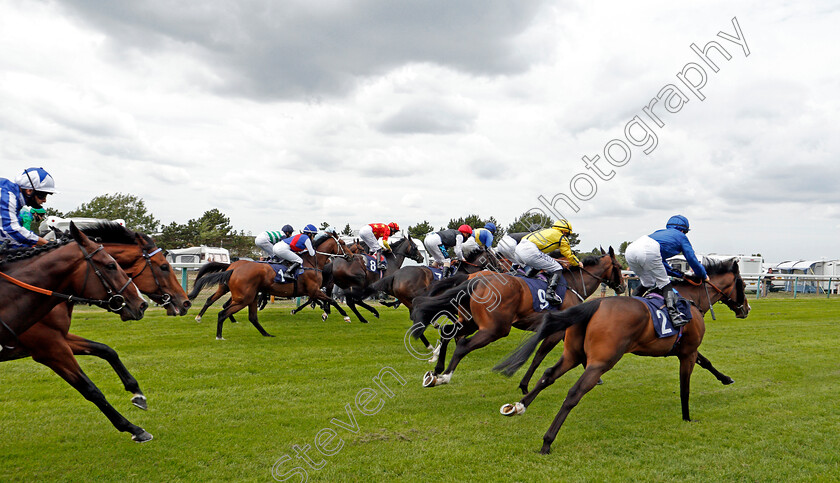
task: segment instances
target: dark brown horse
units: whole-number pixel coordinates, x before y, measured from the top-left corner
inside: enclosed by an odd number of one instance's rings
[[[502,414],[509,415],[522,414],[538,394],[565,373],[580,364],[586,365],[583,373],[569,391],[560,410],[543,438],[541,453],[547,454],[560,428],[571,410],[577,405],[581,398],[595,386],[601,375],[610,369],[627,353],[648,356],[677,356],[680,361],[680,394],[683,420],[689,421],[689,391],[691,374],[699,355],[698,350],[705,332],[704,315],[716,301],[723,301],[740,318],[747,318],[750,308],[744,293],[745,285],[740,275],[737,260],[705,262],[706,270],[711,282],[695,285],[687,282],[675,283],[677,290],[685,297],[694,302],[691,321],[682,328],[679,335],[657,339],[652,318],[646,305],[633,297],[612,297],[590,301],[566,311],[548,313],[536,334],[494,369],[511,376],[527,360],[539,341],[558,331],[566,331],[563,354],[557,364],[547,370],[534,389],[515,405],[505,404],[501,410]]]
[[[344,310],[331,298],[321,290],[323,283],[323,268],[331,258],[348,256],[344,249],[344,242],[332,236],[327,236],[320,241],[316,248],[316,254],[313,258],[305,252],[301,255],[303,262],[302,272],[296,280],[282,283],[274,283],[276,273],[270,264],[250,261],[238,261],[228,266],[224,273],[211,273],[197,278],[193,289],[188,295],[192,301],[204,286],[218,284],[220,288],[206,302],[201,314],[216,300],[229,290],[231,298],[218,315],[217,328],[217,340],[223,340],[222,331],[224,319],[246,307],[249,309],[249,320],[263,336],[272,337],[258,322],[258,295],[262,293],[285,298],[307,295],[316,300],[328,303],[336,308],[342,315],[346,316]]]
[[[92,241],[71,222],[70,231],[71,239],[32,248],[4,252],[0,257],[0,301],[0,350],[21,345],[18,337],[63,301],[67,300],[84,303],[90,303],[120,314],[121,320],[140,320],[147,306],[129,277],[100,245]]]
[[[378,311],[363,301],[365,298],[376,293],[371,287],[376,282],[397,272],[407,257],[419,263],[423,261],[422,255],[410,235],[391,244],[392,251],[382,251],[388,266],[383,273],[379,271],[371,271],[368,267],[368,263],[377,263],[373,261],[369,261],[363,254],[357,254],[349,259],[336,259],[324,269],[325,277],[337,286],[341,288],[345,295],[347,304],[361,322],[367,323],[366,319],[361,315],[356,307],[358,305],[368,310],[378,318]],[[349,317],[345,316],[345,321],[350,321]]]
[[[100,409],[118,430],[130,432],[134,441],[145,442],[152,438],[150,434],[132,424],[110,405],[101,392],[81,369],[74,355],[92,355],[106,360],[120,377],[126,391],[132,393],[132,403],[143,410],[147,408],[146,398],[135,379],[124,366],[117,353],[109,346],[68,333],[71,324],[72,306],[61,302],[49,314],[19,336],[20,345],[14,349],[0,352],[0,361],[14,360],[30,356],[37,362],[46,365]],[[115,223],[103,223],[83,230],[86,236],[110,240],[102,246],[131,277],[138,289],[155,301],[165,306],[169,315],[185,315],[190,303],[176,276],[161,251],[147,235],[130,231]]]
[[[415,337],[431,324],[442,318],[458,321],[449,333],[441,332],[440,356],[434,371],[424,374],[423,387],[432,387],[448,383],[460,360],[470,352],[508,335],[512,327],[524,330],[534,330],[543,314],[534,310],[531,292],[524,279],[506,274],[484,271],[471,275],[468,281],[433,297],[417,298],[412,315],[413,322],[412,333]],[[621,267],[611,246],[609,252],[601,257],[587,257],[580,267],[573,267],[564,272],[569,289],[563,302],[562,309],[579,304],[579,300],[593,293],[601,283],[606,283],[618,293],[622,293],[624,289]],[[447,346],[452,337],[457,340],[456,347],[448,367],[443,370]]]

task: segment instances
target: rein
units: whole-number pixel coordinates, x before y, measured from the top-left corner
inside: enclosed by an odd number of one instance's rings
[[[163,290],[156,274],[155,273],[151,263],[151,257],[161,252],[162,248],[157,248],[151,252],[147,252],[143,247],[142,252],[145,263],[142,269],[135,275],[129,276],[132,280],[137,278],[144,272],[146,268],[149,268],[157,288],[157,293],[153,295],[160,295],[161,299],[160,305],[164,306],[172,303],[171,299],[171,295]]]
[[[690,279],[684,277],[683,280],[694,286],[700,286],[704,284],[710,286],[726,301],[731,302],[733,305],[737,303],[731,296],[724,292],[718,287],[710,281],[706,282],[705,280],[700,282],[695,282]],[[743,303],[735,306],[735,310],[739,310],[743,308],[744,304]],[[708,290],[706,290],[707,299],[709,299],[711,310],[712,304],[710,298],[708,294]]]

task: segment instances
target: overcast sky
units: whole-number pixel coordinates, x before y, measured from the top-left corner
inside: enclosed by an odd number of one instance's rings
[[[583,248],[621,244],[662,227],[671,214],[682,213],[692,221],[690,237],[698,253],[763,254],[766,260],[840,258],[840,28],[838,2],[640,2],[470,1],[212,0],[174,2],[162,0],[122,2],[0,0],[0,176],[12,178],[27,166],[42,166],[54,175],[60,193],[48,200],[51,206],[66,212],[101,194],[122,192],[139,196],[162,223],[183,223],[215,207],[230,217],[234,228],[252,232],[327,221],[336,226],[395,221],[404,227],[426,219],[437,227],[469,213],[496,217],[505,227],[519,214],[551,198],[581,236]],[[731,58],[709,51],[717,73],[691,49],[692,42],[702,49],[714,39]],[[642,125],[624,129],[636,115],[657,138],[656,145],[634,146],[627,136],[642,140]],[[615,138],[611,156],[621,162],[621,143],[630,148],[630,159],[617,167],[604,160],[604,147]],[[676,75],[688,66],[686,82],[698,84],[701,78],[691,62],[704,69],[706,84],[694,94]],[[662,127],[642,110],[657,96],[670,98],[671,113],[661,100],[651,108]],[[578,205],[577,213],[559,198],[566,193]],[[589,170],[581,157],[601,157]]]

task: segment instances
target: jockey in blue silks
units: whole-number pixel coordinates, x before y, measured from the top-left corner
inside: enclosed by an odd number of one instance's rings
[[[676,299],[670,280],[669,275],[682,278],[684,274],[674,269],[667,263],[667,259],[676,255],[682,253],[695,275],[709,282],[705,268],[697,259],[692,246],[686,235],[689,230],[689,223],[686,217],[679,215],[674,215],[668,221],[665,228],[640,238],[629,245],[624,253],[630,269],[638,276],[643,287],[649,288],[662,294],[674,326],[679,327],[688,322],[675,307]]]
[[[275,244],[273,248],[274,255],[290,262],[291,266],[286,270],[286,276],[293,276],[298,268],[302,265],[303,261],[297,253],[306,250],[311,257],[316,255],[311,239],[317,234],[317,229],[313,224],[308,224],[302,231],[302,233],[285,239]]]
[[[0,178],[0,242],[8,242],[15,246],[31,246],[47,244],[47,240],[20,225],[20,212],[23,207],[27,206],[38,209],[42,208],[41,204],[45,202],[48,195],[56,192],[53,177],[42,168],[33,168],[25,170],[12,181],[4,178]]]

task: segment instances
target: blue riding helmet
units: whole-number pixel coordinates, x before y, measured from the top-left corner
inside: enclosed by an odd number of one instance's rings
[[[496,225],[490,222],[489,222],[485,224],[484,228],[488,230],[495,235],[496,231]]]
[[[686,217],[680,215],[676,215],[669,218],[665,228],[673,228],[681,231],[684,233],[689,233],[689,222]]]
[[[282,227],[281,231],[290,236],[294,232],[294,228],[291,225],[287,224]]]
[[[307,224],[303,230],[303,233],[308,233],[315,234],[317,233],[317,229],[314,225],[310,224]]]

